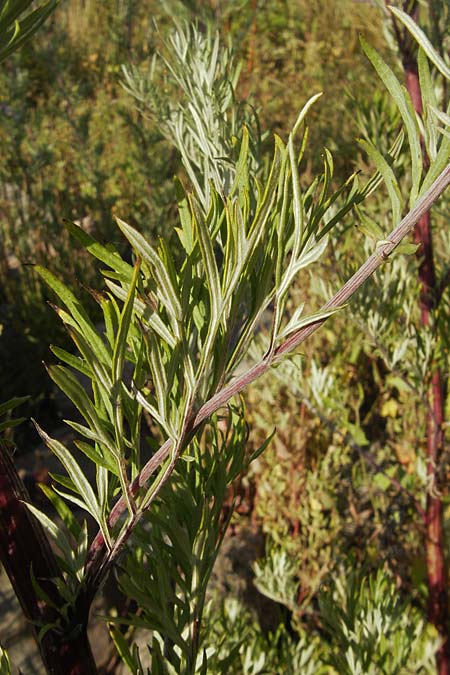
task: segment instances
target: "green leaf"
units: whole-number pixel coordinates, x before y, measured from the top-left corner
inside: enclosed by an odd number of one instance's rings
[[[323,92],[319,92],[312,96],[306,103],[302,109],[291,132],[292,136],[295,136],[300,126],[301,125],[310,109],[314,104],[323,94]]]
[[[262,235],[265,225],[270,214],[271,210],[276,194],[280,173],[286,153],[285,147],[281,139],[275,135],[275,147],[274,154],[269,175],[262,197],[259,201],[256,213],[249,229],[248,237],[249,251],[254,251],[257,243]]]
[[[385,238],[385,234],[379,224],[366,213],[362,210],[356,207],[356,211],[360,220],[359,224],[357,226],[358,230],[367,236],[376,241],[381,240]]]
[[[180,303],[176,290],[171,283],[170,278],[164,265],[161,259],[155,251],[141,234],[120,219],[116,219],[120,228],[137,253],[148,263],[154,275],[161,296],[171,318],[174,330],[178,333],[179,328],[177,324],[182,321],[182,312]]]
[[[72,512],[64,502],[55,494],[51,488],[43,483],[39,483],[39,487],[51,503],[73,536],[78,540],[82,529]]]
[[[119,328],[114,346],[112,361],[112,369],[114,384],[115,386],[122,376],[123,363],[127,338],[133,313],[135,292],[140,272],[140,260],[138,260],[135,265],[128,291],[128,295],[123,308],[119,323]]]
[[[156,337],[152,333],[148,337],[150,347],[149,350],[149,357],[153,383],[155,388],[160,418],[164,421],[168,419],[167,410],[167,400],[168,386],[166,374],[162,359],[160,346]]]
[[[30,577],[32,584],[34,590],[37,598],[44,601],[47,605],[55,609],[60,611],[61,608],[58,608],[54,601],[53,601],[43,587],[39,584],[37,580],[33,569],[33,565],[31,563],[30,568]]]
[[[292,249],[292,262],[296,261],[303,242],[304,226],[304,222],[305,218],[303,201],[300,192],[300,185],[297,165],[294,153],[293,140],[293,135],[291,134],[288,144],[288,150],[291,170],[292,184],[292,208],[294,219],[294,241]]]
[[[98,419],[97,412],[93,403],[79,381],[70,370],[63,366],[56,365],[50,367],[48,371],[51,378],[57,385],[68,397],[73,403],[89,424],[95,429],[98,425]]]
[[[173,335],[169,330],[160,317],[155,313],[149,314],[148,309],[145,305],[139,298],[135,298],[134,303],[134,309],[137,315],[144,321],[172,348],[176,347],[177,342]],[[125,289],[106,279],[106,284],[113,294],[122,301],[126,301],[127,293]]]
[[[230,195],[237,194],[248,187],[249,179],[248,165],[249,149],[249,133],[247,128],[245,125],[243,128],[240,151],[237,163],[236,164],[236,171],[233,185],[230,192]]]
[[[265,451],[273,439],[276,433],[276,429],[274,429],[267,439],[262,443],[260,447],[253,451],[245,465],[245,468],[241,468],[234,476],[230,476],[229,479],[234,480],[239,474],[244,472],[250,465],[254,461]]]
[[[135,661],[131,653],[127,640],[121,632],[113,624],[109,623],[108,625],[109,633],[118,653],[122,660],[126,665],[129,669],[131,673],[136,673],[136,666]]]
[[[0,416],[1,416],[12,410],[30,399],[30,396],[24,396],[20,397],[14,397],[10,399],[5,402],[0,404]]]
[[[386,492],[389,487],[391,486],[392,482],[388,477],[381,473],[375,473],[374,477],[373,475],[373,480],[375,484],[382,492]]]
[[[0,10],[0,31],[4,31],[13,26],[22,13],[32,5],[33,0],[20,0],[10,1],[7,0],[2,3]]]
[[[57,5],[59,0],[49,0],[38,7],[24,18],[18,21],[20,14],[32,4],[31,0],[17,0],[14,2],[4,2],[0,18],[0,61],[2,61],[27,42],[47,18]]]
[[[193,221],[194,227],[197,233],[205,271],[210,299],[210,325],[215,326],[219,319],[222,307],[222,297],[220,287],[220,276],[215,258],[211,236],[208,225],[208,222],[211,212],[206,220],[197,205],[191,197],[190,201],[193,217]]]
[[[434,161],[436,157],[438,136],[436,125],[436,116],[434,112],[438,105],[435,92],[435,88],[430,73],[428,61],[421,47],[418,54],[418,68],[420,88],[421,95],[424,112],[422,120],[424,124],[424,137],[426,144],[427,153],[431,161]]]
[[[411,151],[412,177],[412,184],[410,196],[410,205],[416,202],[419,190],[423,167],[422,154],[420,144],[420,132],[415,113],[409,95],[405,88],[401,85],[391,69],[383,60],[377,52],[361,36],[360,40],[364,51],[374,67],[383,83],[396,103],[405,126]]]
[[[52,480],[75,493],[77,492],[77,489],[73,482],[67,475],[63,475],[53,472],[49,472],[49,475]],[[53,485],[53,489],[55,489]]]
[[[442,139],[435,159],[431,164],[429,169],[423,181],[419,195],[421,198],[430,187],[447,165],[450,158],[450,136],[444,136]]]
[[[435,107],[432,109],[434,113],[441,123],[445,126],[450,126],[450,115],[446,114]]]
[[[107,522],[110,509],[110,501],[111,489],[113,486],[110,480],[109,470],[100,464],[96,464],[96,482],[98,499],[102,512],[102,518],[104,525],[104,530],[108,529],[108,525]],[[120,477],[118,476],[120,482]]]
[[[65,220],[64,223],[69,232],[95,257],[102,262],[106,264],[121,275],[124,280],[129,280],[132,274],[133,270],[132,266],[125,262],[121,257],[118,252],[114,251],[102,245],[92,237],[82,228],[71,221]]]
[[[300,318],[295,317],[296,320],[290,321],[284,330],[279,334],[278,338],[283,341],[296,332],[305,327],[316,323],[329,317],[343,309],[346,305],[342,305],[338,307],[334,307],[323,310],[311,315]]]
[[[77,448],[82,452],[95,464],[103,467],[109,471],[109,472],[118,477],[119,475],[116,463],[113,459],[109,454],[103,454],[98,450],[89,444],[83,441],[75,440],[74,443]]]
[[[83,359],[57,346],[50,345],[50,348],[53,354],[62,361],[71,367],[84,375],[89,378],[91,377],[92,373],[90,368],[88,367]]]
[[[105,420],[101,421],[103,426],[98,425],[98,431],[87,427],[71,420],[66,420],[63,421],[70,426],[76,431],[87,438],[96,442],[105,447],[109,451],[112,456],[116,456],[116,450],[112,440],[108,434],[113,432],[113,425]]]
[[[11,675],[11,668],[9,656],[7,651],[0,645],[0,673],[3,675]]]
[[[174,182],[178,205],[178,210],[182,228],[176,228],[177,233],[184,248],[187,254],[190,255],[194,246],[194,239],[191,212],[189,205],[189,202],[187,194],[178,178],[175,178]]]
[[[108,294],[108,297],[103,299],[101,303],[105,324],[105,333],[111,349],[114,349],[115,335],[117,334],[120,317],[120,311],[116,301],[112,294]]]
[[[391,201],[393,226],[399,223],[401,219],[402,209],[402,198],[400,189],[395,175],[390,165],[379,151],[374,146],[363,139],[359,139],[359,143],[365,150],[374,163],[377,170],[383,178]]]
[[[66,562],[70,565],[73,559],[73,552],[68,540],[63,531],[47,515],[30,503],[25,503],[26,507],[31,511],[44,528],[50,535],[57,545],[60,550],[63,554]]]
[[[369,443],[365,434],[362,428],[358,425],[356,425],[347,421],[343,421],[343,425],[352,437],[355,443],[361,446],[367,446]]]
[[[43,279],[48,286],[55,292],[68,309],[71,315],[78,325],[80,332],[91,346],[93,351],[97,354],[98,358],[104,363],[108,363],[110,359],[104,343],[78,300],[71,290],[49,271],[37,264],[34,268]]]
[[[411,34],[426,54],[430,60],[447,80],[450,80],[450,69],[439,54],[435,49],[423,31],[414,21],[409,15],[400,9],[390,6],[389,9],[403,24]]]
[[[89,512],[83,499],[74,495],[75,494],[66,492],[61,489],[54,486],[53,488],[56,493],[68,501],[72,503],[82,510]],[[100,517],[92,516],[96,521],[102,530],[103,535],[104,531],[102,527],[102,522]],[[110,537],[105,537],[106,541],[110,541]],[[63,482],[60,480],[61,476],[58,477],[58,482]],[[56,479],[56,475],[52,475]]]
[[[172,427],[171,420],[164,416],[160,414],[159,410],[145,399],[144,395],[139,391],[135,392],[136,399],[138,402],[149,414],[164,430],[170,438],[174,438],[177,436],[176,431]]]
[[[402,254],[410,255],[415,254],[420,247],[420,244],[415,244],[411,242],[401,242],[395,249],[395,253]]]
[[[27,419],[28,418],[22,417],[18,417],[20,418],[16,418],[2,422],[0,422],[0,432],[3,432],[4,430],[11,429],[19,425]]]
[[[91,486],[78,464],[72,455],[63,444],[56,440],[49,437],[40,427],[34,419],[33,421],[39,434],[45,443],[59,459],[65,468],[69,476],[83,500],[83,508],[89,512],[98,523],[100,523],[101,517],[100,508],[97,499]]]
[[[103,362],[98,356],[98,353],[92,348],[90,343],[78,329],[67,327],[68,332],[80,352],[89,366],[91,371],[89,377],[92,383],[92,387],[94,391],[94,384],[98,387],[102,396],[103,402],[107,410],[110,406],[110,394],[112,386],[112,382],[110,374],[111,361],[111,357],[108,352],[107,362]]]

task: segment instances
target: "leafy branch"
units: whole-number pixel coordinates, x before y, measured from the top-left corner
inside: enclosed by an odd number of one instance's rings
[[[373,153],[378,172],[362,188],[355,173],[337,189],[333,188],[333,157],[326,149],[323,154],[323,172],[304,188],[299,174],[308,135],[305,118],[320,94],[307,101],[286,143],[275,136],[275,149],[266,180],[260,182],[252,170],[253,157],[248,129],[243,127],[239,153],[227,185],[209,185],[209,200],[202,191],[192,194],[176,181],[180,226],[176,231],[184,254],[178,268],[172,252],[164,240],[153,246],[138,231],[119,219],[118,226],[130,244],[137,263],[133,266],[123,260],[112,246],[103,246],[75,224],[67,223],[68,230],[90,253],[109,268],[104,272],[106,291],[93,293],[103,312],[104,334],[100,335],[75,294],[46,269],[35,268],[56,294],[62,307],[55,308],[78,349],[79,357],[54,346],[54,354],[66,365],[50,366],[49,375],[70,398],[85,422],[67,421],[85,439],[75,444],[96,466],[95,486],[90,484],[72,453],[38,429],[44,440],[65,466],[68,476],[55,476],[55,492],[88,511],[100,526],[85,559],[85,583],[81,593],[88,605],[144,514],[151,508],[184,453],[214,412],[293,351],[345,303],[386,260],[449,185],[448,144],[444,135],[425,176],[417,155],[420,151],[419,127],[399,83],[377,54],[366,45],[366,52],[387,84],[402,115],[412,156],[411,166],[413,193],[408,213],[337,293],[315,314],[303,316],[303,304],[288,316],[288,295],[300,272],[318,261],[326,249],[329,232],[384,180],[388,188],[395,223],[401,211],[394,171],[387,171],[387,159]],[[237,367],[244,363],[255,334],[267,313],[272,317],[261,360],[236,376]],[[155,453],[145,462],[142,430],[144,417],[151,420]],[[91,393],[83,388],[74,371],[86,375],[91,383]]]
[[[395,248],[412,229],[414,225],[447,188],[450,183],[450,164],[436,180],[431,187],[381,245],[349,280],[323,307],[318,315],[288,338],[275,349],[249,370],[235,379],[209,399],[186,423],[186,434],[180,447],[186,447],[189,438],[199,430],[204,421],[236,395],[245,389],[249,384],[257,379],[279,360],[294,350],[312,334],[321,327],[332,311],[341,308],[362,285],[388,258]],[[172,442],[169,440],[164,443],[143,468],[131,486],[132,494],[138,494],[140,488],[146,485],[150,477],[165,461],[171,452]],[[104,549],[104,540],[100,531],[91,545],[86,564],[88,577],[94,575],[99,566],[99,558]],[[110,528],[114,527],[126,507],[123,496],[116,503],[111,512],[108,522]],[[107,567],[113,562],[137,521],[137,517],[127,533],[107,558]],[[165,482],[173,469],[176,460],[172,459],[165,469],[161,485]]]

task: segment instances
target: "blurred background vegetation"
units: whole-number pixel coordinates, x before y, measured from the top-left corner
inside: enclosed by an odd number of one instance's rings
[[[176,246],[173,230],[177,216],[173,176],[184,172],[178,152],[161,132],[158,122],[137,105],[124,87],[123,65],[150,73],[152,56],[161,49],[173,27],[174,16],[218,29],[223,45],[230,39],[242,68],[236,97],[256,110],[263,134],[261,155],[271,145],[273,132],[285,138],[306,100],[319,90],[325,93],[310,115],[310,138],[304,182],[322,162],[324,147],[333,151],[336,181],[344,180],[354,169],[371,170],[355,138],[377,139],[378,147],[389,148],[398,132],[399,118],[359,45],[360,33],[384,55],[389,49],[378,4],[353,0],[218,0],[185,2],[148,0],[63,0],[33,41],[7,61],[0,73],[0,389],[4,397],[32,395],[21,414],[33,414],[48,431],[59,425],[58,403],[41,361],[51,361],[49,343],[65,344],[65,337],[50,305],[52,298],[32,270],[34,264],[43,264],[73,286],[96,287],[97,277],[92,258],[74,245],[63,225],[64,218],[78,222],[95,237],[125,250],[113,220],[118,215],[153,239],[163,235]],[[284,632],[269,644],[266,631],[259,635],[258,613],[245,591],[240,598],[247,608],[233,609],[226,593],[233,593],[232,583],[219,578],[230,573],[226,559],[219,560],[215,583],[222,593],[222,626],[228,623],[230,640],[245,629],[254,639],[253,663],[266,653],[266,672],[320,672],[322,655],[300,671],[290,640],[303,645],[305,629],[323,637],[328,631],[320,617],[320,590],[333,594],[326,580],[352,568],[362,575],[385,567],[393,585],[368,591],[381,602],[383,592],[392,598],[400,587],[410,602],[408,612],[424,615],[426,601],[421,536],[421,512],[426,479],[421,444],[425,421],[420,409],[420,374],[394,360],[396,334],[405,317],[405,292],[409,298],[412,324],[419,290],[414,278],[417,264],[413,258],[396,263],[396,282],[381,276],[373,287],[364,290],[353,314],[340,315],[304,347],[308,358],[279,369],[245,394],[254,447],[277,427],[275,438],[238,487],[238,509],[232,532],[251,526],[263,535],[255,551],[254,587],[273,601]],[[317,286],[306,274],[298,281],[298,297],[315,305],[365,257],[366,235],[349,220],[321,264],[328,284]],[[361,215],[361,223],[376,220],[388,232],[389,215],[382,192]],[[376,314],[368,324],[368,313],[384,295],[398,298],[398,312],[388,319]],[[38,444],[33,431],[26,424],[13,430],[19,454]],[[407,672],[429,672],[423,648]],[[277,671],[283,650],[290,654],[293,670]],[[244,666],[245,657],[231,672],[258,673]]]

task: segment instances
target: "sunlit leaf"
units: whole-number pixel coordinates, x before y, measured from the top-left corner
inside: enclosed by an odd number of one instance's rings
[[[420,144],[420,135],[417,121],[408,92],[400,83],[389,66],[384,61],[373,47],[367,43],[363,37],[360,37],[361,43],[367,56],[372,63],[380,78],[397,105],[406,129],[411,153],[412,186],[410,196],[410,205],[414,204],[418,196],[423,166],[422,154]]]
[[[450,67],[445,62],[433,46],[424,32],[411,17],[407,13],[400,9],[390,5],[389,9],[404,25],[415,39],[431,61],[447,80],[450,80]]]
[[[72,455],[63,444],[47,435],[39,426],[35,421],[34,423],[39,434],[48,447],[51,449],[64,466],[70,478],[83,498],[82,502],[77,501],[82,504],[85,509],[99,522],[100,510],[97,499],[91,486],[80,467]]]

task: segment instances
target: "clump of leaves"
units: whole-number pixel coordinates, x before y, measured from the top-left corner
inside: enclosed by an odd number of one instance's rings
[[[336,648],[329,653],[329,662],[341,675],[356,675],[382,673],[389,675],[413,673],[434,673],[434,658],[438,642],[432,630],[427,628],[419,611],[400,596],[394,580],[382,569],[375,576],[363,577],[355,572],[342,571],[341,576],[334,576],[333,580],[323,586],[319,599],[321,616]]]
[[[225,47],[221,46],[218,32],[213,33],[209,24],[204,32],[194,24],[186,24],[175,29],[146,69],[128,66],[123,68],[125,78],[124,87],[134,98],[143,115],[155,123],[160,132],[179,152],[188,177],[203,208],[207,209],[210,202],[210,184],[222,195],[228,195],[235,180],[238,154],[244,125],[249,133],[249,169],[252,175],[257,175],[260,168],[260,149],[261,139],[257,116],[249,104],[237,102],[236,91],[242,64],[237,61],[231,41]]]

